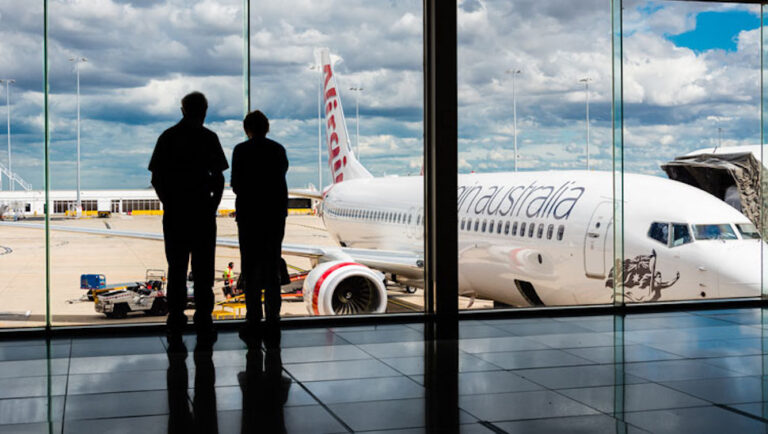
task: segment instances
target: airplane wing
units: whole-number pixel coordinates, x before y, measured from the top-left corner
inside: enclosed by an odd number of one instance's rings
[[[419,278],[423,275],[423,258],[416,253],[408,252],[353,248],[333,246],[318,246],[298,244],[284,243],[281,250],[284,255],[304,257],[323,262],[338,260],[353,261],[384,272]],[[118,237],[163,241],[163,235],[156,233],[147,233],[95,228],[82,228],[60,225],[50,225],[50,229],[56,231]],[[44,225],[36,223],[0,222],[0,226],[16,227],[36,229],[44,229]],[[238,248],[239,244],[237,239],[227,238],[217,238],[216,244],[223,247]]]
[[[307,189],[293,189],[289,190],[289,196],[293,197],[297,197],[313,199],[318,200],[323,200],[322,192],[318,191],[312,187]]]

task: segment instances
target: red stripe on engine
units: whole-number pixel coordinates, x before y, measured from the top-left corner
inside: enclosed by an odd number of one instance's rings
[[[321,288],[324,281],[330,274],[340,268],[350,265],[360,265],[352,262],[345,262],[333,266],[326,270],[317,281],[313,292],[312,301],[312,306],[314,315],[319,315],[318,301],[320,288]]]

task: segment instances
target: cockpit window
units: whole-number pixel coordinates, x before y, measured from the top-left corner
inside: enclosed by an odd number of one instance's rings
[[[735,224],[741,234],[743,239],[760,239],[761,237],[754,224],[748,223],[741,224]]]
[[[732,227],[728,224],[707,224],[705,225],[693,225],[694,237],[698,240],[729,240],[738,239]]]
[[[669,223],[661,223],[655,222],[652,223],[648,232],[648,236],[653,239],[658,241],[666,245],[668,244],[669,228]]]
[[[672,247],[674,247],[693,242],[692,236],[691,236],[689,228],[687,224],[678,224],[672,223],[672,236],[673,234],[672,243]]]

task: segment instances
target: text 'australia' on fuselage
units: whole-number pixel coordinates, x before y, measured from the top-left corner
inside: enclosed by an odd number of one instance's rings
[[[459,274],[460,294],[493,300],[516,306],[593,304],[610,303],[613,299],[613,267],[614,232],[611,172],[549,171],[460,175],[457,199],[459,223]],[[760,295],[761,273],[761,240],[748,238],[739,228],[750,224],[747,218],[715,197],[682,183],[653,176],[626,174],[624,179],[623,226],[623,274],[626,301],[631,302],[753,296]],[[423,179],[419,177],[385,177],[346,180],[335,184],[326,193],[323,205],[323,218],[328,230],[344,247],[423,252]],[[733,237],[713,239],[697,236],[695,231],[715,224]]]

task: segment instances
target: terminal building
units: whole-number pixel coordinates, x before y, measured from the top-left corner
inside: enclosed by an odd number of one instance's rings
[[[163,211],[163,206],[152,188],[128,190],[82,190],[80,194],[83,214],[93,216],[107,216],[113,214],[140,215],[161,215]],[[0,191],[0,217],[8,219],[35,217],[45,216],[45,195],[43,191],[35,190],[28,191]],[[50,194],[51,214],[61,216],[72,215],[76,212],[77,192],[73,190],[51,190]],[[289,212],[293,214],[301,214],[312,213],[315,208],[311,199],[292,197],[289,200]],[[235,210],[235,193],[227,187],[224,191],[218,210],[219,215],[231,215]],[[190,212],[195,212],[195,204],[190,204]]]

